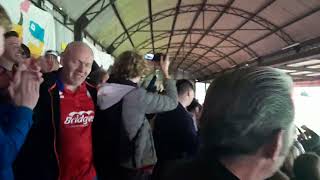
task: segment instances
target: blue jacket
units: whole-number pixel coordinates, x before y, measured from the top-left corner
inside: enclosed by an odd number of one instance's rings
[[[32,123],[32,110],[26,107],[16,107],[12,105],[6,104],[0,104],[0,180],[13,180],[14,178],[12,169],[12,165],[20,149],[24,142]]]

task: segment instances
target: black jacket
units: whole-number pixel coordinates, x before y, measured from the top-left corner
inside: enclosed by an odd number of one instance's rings
[[[191,161],[179,161],[175,163],[173,163],[168,167],[166,168],[166,172],[164,176],[161,180],[216,180],[240,180],[237,177],[220,163],[218,159],[212,158],[211,158],[198,157]]]
[[[197,133],[194,125],[193,120],[189,112],[179,103],[176,109],[166,112],[158,114],[155,120],[154,133],[154,138],[157,156],[159,161],[166,160],[170,160],[187,159],[192,158],[197,154],[199,142]]]
[[[60,119],[60,103],[59,90],[58,75],[60,70],[44,75],[44,81],[41,85],[40,90],[40,96],[37,104],[34,110],[34,114],[33,119],[34,123],[29,133],[25,143],[20,152],[14,164],[14,172],[16,180],[30,180],[54,180],[58,179],[59,173],[59,168],[57,156],[57,147],[59,143],[57,142],[58,138],[57,137],[59,129],[58,130]],[[87,83],[87,88],[95,104],[96,104],[96,88]]]

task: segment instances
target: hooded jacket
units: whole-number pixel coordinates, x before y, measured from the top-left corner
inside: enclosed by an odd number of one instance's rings
[[[177,92],[174,80],[167,80],[165,83],[166,94],[162,95],[147,92],[144,88],[140,88],[133,82],[124,80],[124,81],[111,80],[99,89],[97,101],[99,109],[96,114],[96,118],[93,123],[93,146],[96,165],[98,174],[111,172],[112,167],[112,163],[119,164],[119,166],[131,169],[137,169],[152,165],[155,165],[157,160],[154,145],[151,128],[149,123],[144,114],[156,113],[173,110],[178,106],[177,96]],[[129,158],[123,158],[128,155],[121,154],[121,146],[123,134],[128,137],[129,141],[134,143],[132,147],[134,148],[129,155]]]

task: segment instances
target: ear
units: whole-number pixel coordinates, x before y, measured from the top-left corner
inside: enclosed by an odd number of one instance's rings
[[[281,153],[281,152],[283,148],[283,140],[284,132],[283,130],[279,130],[273,135],[271,141],[267,144],[264,147],[264,152],[265,158],[270,159],[272,159],[274,161],[278,158]]]
[[[191,96],[191,93],[189,89],[187,92],[187,96]]]

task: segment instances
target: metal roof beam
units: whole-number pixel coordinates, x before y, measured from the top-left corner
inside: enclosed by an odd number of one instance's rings
[[[232,37],[229,37],[229,38],[224,41],[226,41],[233,45],[233,47],[236,47],[241,48],[241,47],[246,45],[246,44]],[[209,30],[211,31],[206,35],[209,36],[210,36],[221,39],[224,35],[224,34],[217,32],[213,30]],[[154,41],[159,41],[163,39],[168,38],[168,32],[164,32],[164,33],[159,34],[154,37]],[[248,47],[243,50],[246,52],[251,56],[258,56],[255,51]],[[147,44],[151,40],[147,39],[135,47],[138,49],[142,46],[142,48],[148,45]],[[198,34],[202,35],[203,33],[203,31],[202,30],[194,29],[191,32],[191,34]],[[173,36],[182,35],[186,34],[186,32],[187,30],[183,31],[179,31],[175,32]],[[172,38],[171,34],[170,35]]]
[[[116,15],[116,16],[118,19],[123,29],[127,36],[127,37],[129,40],[133,48],[135,48],[135,46],[128,31],[128,30],[125,25],[121,17],[120,16],[120,15],[115,5],[113,4],[111,4],[113,10]]]
[[[155,48],[157,49],[155,50],[160,49],[160,51],[166,49],[167,45],[166,43],[165,45]],[[178,48],[180,47],[180,43],[173,43],[171,47],[174,48]],[[209,46],[201,44],[198,45],[201,47],[202,47],[206,49],[210,48]],[[218,68],[220,72],[221,71],[224,69],[218,64],[216,64],[217,70]],[[203,57],[201,58],[205,60],[206,61],[211,61],[210,57]],[[212,53],[214,53],[218,58],[222,57],[220,53],[219,55],[218,53],[213,51]],[[147,50],[152,50],[152,48],[143,47],[143,48],[140,49]],[[213,71],[207,67],[209,66],[203,65],[202,66],[202,67],[211,71]],[[192,54],[201,56],[200,54],[191,52],[191,56]],[[191,44],[192,45],[195,43]],[[199,64],[201,64],[200,62]]]
[[[259,58],[255,61],[257,65],[264,66],[268,66],[286,64],[292,61],[297,62],[295,61],[299,59],[303,60],[303,58],[310,57],[314,57],[319,55],[320,53],[320,37],[313,39],[300,43],[300,45],[298,49],[292,48],[294,49],[279,50],[279,51]],[[254,63],[252,62],[244,62],[232,68],[226,69],[221,72],[213,74],[210,76],[204,78],[208,79],[212,79],[216,77],[218,75],[227,71],[231,71],[237,68],[243,67],[245,65],[249,63]],[[320,7],[319,7],[307,13],[302,16],[295,19],[281,26],[283,28],[288,26],[294,23],[298,19],[304,19],[301,17],[306,17],[318,11],[320,11]],[[200,68],[196,70],[191,73],[194,73],[198,71],[201,70]],[[211,62],[208,66],[212,65]],[[235,53],[235,51],[231,53],[229,54]],[[258,40],[259,39],[255,40],[257,42]]]
[[[234,29],[229,33],[226,36],[213,46],[210,48],[213,49],[217,47],[228,38],[230,37],[236,32],[240,29],[246,24],[250,21],[261,12],[275,2],[277,0],[271,0],[269,1],[262,6],[252,14],[251,15],[250,17],[246,19]],[[231,61],[233,64],[230,65],[233,66],[237,64],[235,61]],[[204,57],[208,52],[211,52],[209,51],[208,51],[203,54]],[[193,63],[198,61],[200,59],[198,59],[193,62]],[[191,63],[190,66],[187,67],[187,69],[191,66],[193,65]]]
[[[218,56],[218,57],[222,57],[226,55],[222,52],[217,50],[212,50],[212,53]],[[205,49],[209,49],[210,47],[204,44],[198,44],[199,47]],[[215,65],[220,69],[218,70],[223,70],[223,68],[218,64]],[[208,58],[202,57],[202,59],[204,59],[208,61],[212,61]],[[163,46],[167,46],[165,45],[162,46],[155,49],[160,49],[165,47]],[[174,46],[176,47],[171,47],[174,48],[180,48],[181,46]],[[175,43],[171,45],[175,45],[179,44],[182,45],[179,43]],[[140,48],[143,49],[152,49],[150,48]],[[191,43],[190,45],[195,45],[195,43]],[[182,46],[184,47],[185,47],[187,46]],[[195,54],[197,53],[192,53]]]
[[[226,5],[225,5],[223,9],[219,14],[211,23],[203,34],[198,40],[195,44],[186,55],[185,57],[187,57],[197,46],[201,41],[209,32],[220,19],[231,6],[235,0],[229,0]],[[183,62],[183,59],[178,65],[176,68],[176,70],[178,69]]]
[[[246,28],[242,29],[238,29],[241,31],[266,31],[269,29],[263,28]],[[235,29],[227,29],[223,28],[221,29],[215,29],[215,31],[231,31]],[[153,30],[153,32],[172,32],[169,30]],[[176,29],[173,31],[185,31],[188,29]],[[138,30],[140,31],[136,31],[139,32],[150,32],[150,30]],[[197,29],[199,31],[205,31],[205,29],[199,29],[195,28],[191,30]]]
[[[301,16],[297,17],[294,19],[288,22],[268,33],[263,36],[252,41],[246,45],[248,48],[251,45],[256,43],[277,32],[285,28],[286,27],[291,25],[313,14],[319,11],[320,11],[320,6],[317,7],[306,13]],[[228,56],[232,55],[240,51],[245,48],[245,46],[243,47],[241,48],[232,52],[227,55]],[[241,65],[238,65],[234,67],[232,68],[239,68],[237,67]],[[222,58],[218,60],[219,61],[225,58],[225,57]],[[207,65],[210,66],[211,64]],[[200,70],[199,68],[197,71]]]
[[[88,20],[87,24],[82,25],[85,27],[89,24],[101,13],[108,7],[113,4],[117,0],[110,0],[110,2],[108,3],[106,3],[106,0],[98,0],[94,3],[83,13],[82,14],[78,19],[80,19],[86,17]],[[93,10],[97,5],[101,4],[100,8],[97,10],[93,11]],[[93,15],[92,17],[88,17],[89,15]]]
[[[198,10],[194,16],[192,20],[191,25],[190,25],[186,34],[184,37],[183,42],[182,40],[181,45],[174,57],[173,62],[175,61],[177,56],[180,52],[181,48],[185,43],[185,42],[193,27],[200,14],[203,10],[203,9],[205,6],[207,2],[207,0],[202,0],[202,3]]]
[[[168,17],[173,16],[177,13],[176,8],[170,8],[153,14],[153,21],[154,23]],[[252,20],[254,22],[265,28],[270,31],[271,31],[278,28],[278,26],[277,26],[266,19],[263,18],[259,16],[255,16]],[[131,35],[148,26],[149,26],[149,17],[147,17],[139,21],[133,25],[128,28],[128,29],[131,34]],[[238,8],[231,7],[224,13],[240,17],[246,19],[251,16],[252,13]],[[197,12],[202,4],[192,4],[190,5],[184,5],[179,7],[179,14],[194,12]],[[115,40],[109,45],[115,49],[116,49],[124,42],[128,39],[125,35],[125,32],[116,37]],[[220,12],[224,9],[224,5],[206,4],[204,11],[215,12]],[[288,42],[292,42],[292,39],[289,34],[281,30],[280,30],[275,34],[279,37],[285,42],[288,43]]]
[[[152,10],[152,0],[148,0],[148,8],[149,14],[150,28],[151,37],[152,43],[153,53],[155,53],[154,48],[154,40],[153,29],[153,25]]]
[[[167,54],[170,47],[171,42],[173,33],[175,29],[176,21],[177,17],[179,13],[181,2],[181,0],[178,0],[176,7],[176,10],[173,21],[171,28],[170,34],[168,42],[168,46],[165,54]]]

